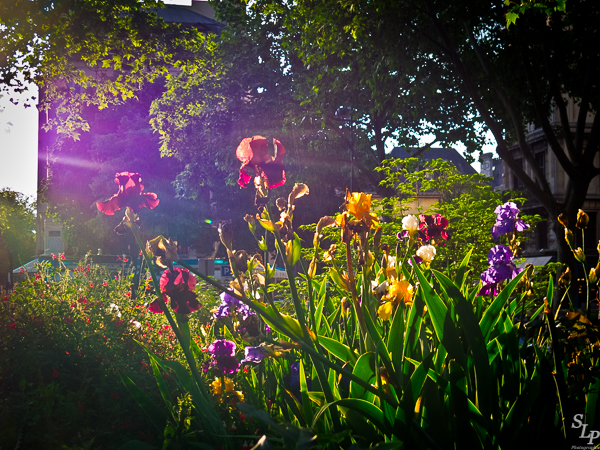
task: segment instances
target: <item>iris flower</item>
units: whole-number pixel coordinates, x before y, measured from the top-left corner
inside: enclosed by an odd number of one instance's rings
[[[428,241],[432,240],[436,240],[440,237],[444,239],[448,239],[448,234],[445,230],[449,223],[447,219],[439,214],[434,215],[420,215],[419,218],[421,222],[420,227],[421,235],[424,239]]]
[[[105,202],[97,202],[97,207],[100,212],[109,215],[114,215],[116,211],[128,207],[136,214],[143,207],[150,209],[154,208],[160,203],[155,193],[148,192],[144,193],[144,187],[140,173],[121,172],[115,174],[115,182],[119,187],[118,192]]]
[[[177,268],[172,270],[168,269],[164,271],[160,279],[160,289],[162,293],[169,297],[173,311],[180,314],[188,314],[199,309],[201,306],[196,297],[194,290],[196,283],[196,278],[186,269],[179,269]],[[156,300],[149,305],[149,311],[157,313],[162,313],[159,300]]]
[[[217,319],[227,317],[236,314],[240,316],[242,320],[246,320],[249,315],[255,314],[250,310],[249,306],[232,296],[226,292],[220,293],[221,303],[213,314],[213,318]]]
[[[363,221],[368,228],[375,228],[379,222],[379,218],[375,215],[371,213],[371,194],[366,194],[362,192],[352,192],[347,191],[345,206],[347,211],[351,214],[359,221]]]
[[[225,391],[226,394],[235,393],[239,400],[242,401],[244,400],[244,394],[240,391],[235,391],[233,379],[226,377],[224,377]],[[216,377],[214,381],[210,384],[213,391],[213,395],[222,396],[223,388],[222,382],[221,378]]]
[[[243,364],[247,362],[260,363],[267,355],[267,348],[263,346],[259,346],[255,347],[245,347],[245,358],[240,362]]]
[[[496,215],[496,221],[492,228],[492,235],[495,241],[499,236],[517,231],[523,231],[529,228],[529,225],[525,223],[522,219],[517,218],[518,213],[520,212],[515,203],[511,202],[507,202],[497,207],[494,212]]]
[[[248,166],[252,167],[257,176],[266,179],[268,189],[272,189],[284,184],[286,180],[285,176],[283,158],[286,152],[284,147],[278,139],[273,139],[274,149],[274,158],[268,152],[268,142],[266,138],[257,135],[250,138],[246,138],[241,141],[236,151],[236,155],[242,164],[240,168],[238,184],[243,188],[247,188],[252,178],[248,172]]]
[[[484,285],[477,295],[497,295],[499,291],[499,284],[506,280],[512,279],[522,270],[517,268],[513,262],[513,254],[509,247],[502,245],[496,245],[488,252],[488,259],[489,267],[479,276]]]
[[[233,341],[225,340],[215,340],[209,345],[208,350],[212,358],[212,366],[216,368],[218,372],[226,375],[236,373],[239,369],[240,364],[235,357],[236,345]]]
[[[403,300],[405,304],[410,305],[412,302],[414,288],[408,281],[404,280],[396,281],[394,280],[389,286],[387,294],[382,299],[385,303],[378,308],[378,316],[383,320],[389,320],[394,308]]]

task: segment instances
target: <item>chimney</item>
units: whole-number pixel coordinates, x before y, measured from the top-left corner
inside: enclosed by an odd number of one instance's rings
[[[488,177],[493,177],[493,154],[491,153],[484,153],[480,155],[481,170],[481,174]]]

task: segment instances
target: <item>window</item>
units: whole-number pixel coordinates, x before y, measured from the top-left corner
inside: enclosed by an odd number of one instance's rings
[[[543,177],[546,177],[546,153],[547,152],[543,151],[535,154],[535,158],[536,164],[541,173]]]
[[[538,224],[536,228],[536,232],[535,232],[537,244],[537,249],[541,250],[542,249],[548,249],[548,221],[543,221]]]
[[[521,180],[517,177],[515,173],[513,171],[513,179],[512,188],[515,189],[521,189],[523,188],[523,184]],[[516,159],[517,166],[518,166],[523,169],[523,160],[521,159]]]

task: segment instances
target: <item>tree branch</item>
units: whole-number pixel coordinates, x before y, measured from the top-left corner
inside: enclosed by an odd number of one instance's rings
[[[435,137],[435,139],[430,143],[420,148],[415,153],[410,156],[412,157],[417,157],[423,153],[425,151],[431,148],[433,144],[437,143],[439,140],[436,132]]]
[[[590,134],[586,145],[583,151],[586,168],[594,167],[596,169],[594,165],[593,167],[595,157],[599,150],[600,140],[600,114],[596,114],[593,122]],[[591,176],[590,181],[597,175],[596,170],[593,170]]]
[[[486,57],[474,36],[471,28],[463,21],[463,26],[468,36],[472,47],[482,68],[491,81],[497,96],[501,101],[503,105],[510,117],[517,135],[518,143],[523,155],[533,172],[537,181],[544,192],[548,195],[553,195],[544,174],[542,174],[536,162],[532,151],[527,141],[522,125],[521,121],[506,93],[498,81],[493,75]]]
[[[557,69],[557,65],[553,60],[547,46],[542,43],[543,53],[543,57],[545,64],[547,74],[550,81],[550,93],[554,99],[558,108],[561,125],[565,139],[566,147],[572,164],[577,164],[579,159],[574,145],[566,108],[560,89],[560,85],[557,79],[556,73]],[[562,62],[557,63],[562,65]]]
[[[585,74],[583,88],[583,92],[580,103],[580,107],[577,120],[575,135],[575,148],[578,153],[583,153],[583,146],[586,122],[589,109],[590,94],[592,82],[591,79],[591,68],[594,58],[590,57],[587,64]]]
[[[546,137],[553,152],[556,156],[559,162],[569,177],[570,178],[578,176],[574,166],[567,156],[557,138],[547,116],[547,110],[542,102],[530,69],[529,58],[526,64],[523,65],[528,83],[536,114]]]
[[[547,192],[530,177],[525,172],[516,162],[512,156],[504,139],[502,133],[502,128],[497,121],[493,119],[488,109],[485,105],[481,97],[477,96],[477,91],[467,69],[461,59],[454,47],[451,40],[439,22],[435,14],[429,13],[429,17],[441,38],[445,43],[450,52],[448,55],[456,68],[464,83],[467,91],[486,124],[492,132],[498,144],[497,151],[500,157],[506,162],[509,167],[524,184],[527,189],[541,202],[550,214],[554,214],[558,212],[558,205],[548,188]]]

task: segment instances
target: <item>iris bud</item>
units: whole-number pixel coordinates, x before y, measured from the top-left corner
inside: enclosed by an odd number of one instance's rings
[[[588,228],[587,227],[589,222],[589,218],[588,214],[583,211],[584,210],[579,209],[577,215],[577,220],[576,224],[577,228],[584,229]]]
[[[565,239],[571,249],[573,248],[574,242],[574,236],[571,230],[565,228]]]
[[[558,217],[558,221],[566,228],[570,227],[569,226],[569,221],[567,216],[563,213],[561,213]]]
[[[586,259],[585,253],[581,247],[579,247],[573,251],[575,257],[577,261],[583,264],[585,263]]]
[[[572,278],[572,276],[569,268],[567,266],[567,268],[560,277],[558,283],[560,288],[562,289],[566,289],[570,286]]]

